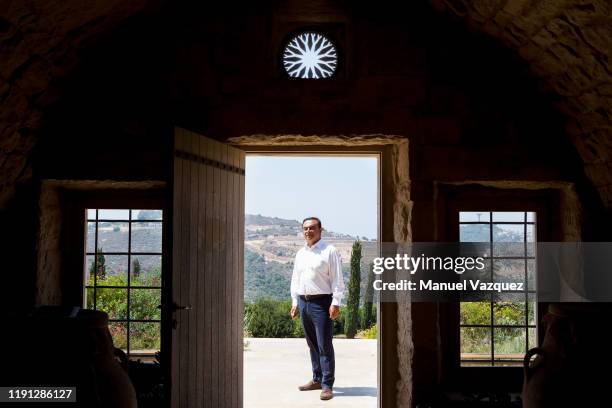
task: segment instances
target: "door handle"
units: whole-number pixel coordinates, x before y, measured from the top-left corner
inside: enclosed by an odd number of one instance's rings
[[[171,312],[174,312],[180,310],[188,310],[186,311],[192,310],[192,306],[191,305],[187,305],[185,306],[179,305],[175,302],[173,302],[170,306],[169,308]],[[158,307],[159,309],[163,309],[164,307],[164,305],[159,305]]]
[[[173,302],[171,308],[172,311],[182,310],[186,310],[188,311],[192,309],[192,307],[191,305],[187,305],[185,306],[179,305],[175,302]]]

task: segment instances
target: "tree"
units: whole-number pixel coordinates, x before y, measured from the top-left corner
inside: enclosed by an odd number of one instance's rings
[[[98,280],[104,280],[106,277],[106,271],[105,258],[103,254],[98,254],[95,262],[91,264],[90,271],[90,277],[95,275]],[[100,252],[102,252],[102,248],[100,248]]]
[[[359,312],[360,290],[361,271],[360,266],[362,255],[362,243],[358,240],[353,243],[351,255],[350,267],[351,267],[349,280],[345,324],[345,333],[347,338],[352,339],[356,334],[359,322]]]
[[[366,286],[364,302],[364,320],[362,329],[368,329],[371,325],[373,321],[373,304],[374,290],[373,285],[375,277],[373,270],[373,263],[370,263],[368,274],[367,286]]]
[[[159,219],[160,215],[158,210],[140,210],[137,217],[138,220],[154,220]]]
[[[132,263],[132,274],[134,278],[138,278],[140,276],[141,272],[141,265],[138,258],[135,258],[133,262]]]

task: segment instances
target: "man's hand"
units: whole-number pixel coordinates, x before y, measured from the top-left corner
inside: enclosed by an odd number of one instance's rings
[[[297,308],[297,306],[292,306],[290,312],[291,319],[295,319],[296,318],[298,313]]]
[[[336,305],[331,305],[329,309],[329,316],[331,320],[334,320],[339,316],[340,312],[340,307]]]

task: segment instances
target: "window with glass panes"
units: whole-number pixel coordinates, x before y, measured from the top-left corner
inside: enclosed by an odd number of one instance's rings
[[[131,357],[150,357],[160,350],[161,306],[162,233],[163,211],[156,209],[87,209],[86,253],[85,266],[85,307],[106,312],[109,316],[109,327],[115,347],[122,349]]]
[[[491,294],[488,301],[468,302],[460,302],[460,354],[461,366],[504,366],[521,365],[525,352],[537,344],[535,288],[535,263],[536,221],[534,212],[515,211],[493,212],[489,211],[469,212],[460,211],[459,216],[459,238],[461,242],[474,242],[487,243],[485,260],[486,268],[481,280],[492,282],[523,282],[525,290],[521,293],[513,293]]]

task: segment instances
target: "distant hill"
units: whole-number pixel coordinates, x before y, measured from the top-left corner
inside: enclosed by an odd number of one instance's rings
[[[246,214],[245,221],[245,301],[249,302],[261,298],[268,298],[282,300],[290,299],[290,281],[293,269],[293,261],[296,253],[304,244],[304,240],[300,221],[257,215]],[[323,239],[332,244],[339,250],[343,264],[343,276],[348,287],[349,265],[352,245],[359,238],[346,234],[324,230]],[[365,291],[368,260],[377,255],[377,241],[362,240],[364,259],[362,263],[362,297]]]
[[[246,240],[253,239],[259,239],[271,236],[287,236],[296,235],[302,238],[302,231],[301,222],[297,220],[292,220],[275,217],[270,217],[259,215],[245,214],[245,233]],[[338,233],[324,229],[324,233],[327,238],[342,239],[358,239],[348,234]]]

